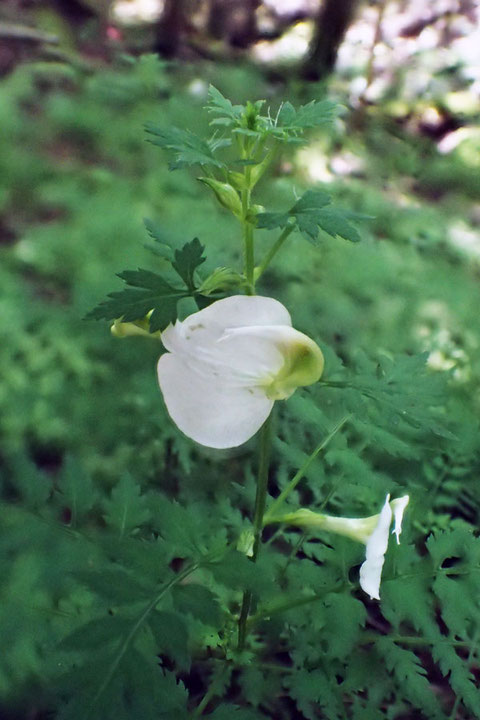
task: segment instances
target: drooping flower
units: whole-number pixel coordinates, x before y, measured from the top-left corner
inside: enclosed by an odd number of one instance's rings
[[[268,517],[268,523],[275,523],[279,522],[306,528],[315,528],[333,532],[366,544],[366,558],[360,569],[360,587],[374,599],[380,600],[379,591],[382,571],[388,546],[391,522],[393,516],[394,522],[393,532],[398,544],[402,528],[403,515],[409,500],[408,495],[391,501],[388,493],[383,508],[379,514],[365,518],[350,518],[329,516],[304,509],[277,517]]]
[[[288,398],[297,388],[316,382],[322,374],[324,362],[322,352],[315,342],[292,327],[290,315],[281,303],[271,298],[256,296],[233,296],[218,301],[165,329],[160,336],[167,352],[161,356],[158,365],[158,379],[169,414],[182,432],[200,444],[214,448],[231,448],[242,444],[255,434],[269,415],[276,400]]]

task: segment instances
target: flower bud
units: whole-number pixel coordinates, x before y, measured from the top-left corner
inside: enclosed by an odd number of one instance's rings
[[[232,185],[209,178],[204,177],[200,177],[199,180],[212,189],[219,203],[224,207],[229,210],[237,217],[242,217],[242,204],[238,193]]]

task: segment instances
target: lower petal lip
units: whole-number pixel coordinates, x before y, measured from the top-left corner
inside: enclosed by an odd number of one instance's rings
[[[192,372],[188,364],[176,355],[168,353],[160,358],[158,365],[158,378],[169,415],[183,433],[200,444],[210,448],[223,449],[240,446],[257,432],[270,413],[274,404],[261,389],[253,387],[220,385],[212,376]]]

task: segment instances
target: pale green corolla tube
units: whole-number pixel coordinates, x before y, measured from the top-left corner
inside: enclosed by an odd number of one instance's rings
[[[403,515],[409,500],[409,495],[390,501],[390,495],[387,495],[384,506],[379,514],[364,518],[350,518],[330,516],[304,509],[275,517],[268,517],[267,523],[282,523],[313,530],[317,529],[336,533],[350,538],[366,545],[366,558],[360,569],[360,587],[374,599],[380,599],[380,587],[381,575],[389,540],[391,522],[393,516],[394,522],[393,532],[396,536],[398,544],[402,528]]]
[[[214,302],[208,307],[166,328],[160,336],[168,352],[160,357],[158,365],[158,379],[169,414],[181,431],[200,444],[213,448],[230,448],[243,444],[257,432],[269,415],[276,400],[286,399],[299,387],[309,385],[319,380],[323,371],[324,363],[322,352],[313,340],[293,328],[289,313],[280,302],[268,297],[236,295]]]

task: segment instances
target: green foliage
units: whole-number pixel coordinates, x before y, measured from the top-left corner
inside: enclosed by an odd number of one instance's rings
[[[295,109],[290,102],[283,102],[273,118],[269,110],[266,116],[260,114],[265,101],[249,102],[245,105],[233,105],[230,100],[224,97],[218,89],[210,84],[207,111],[216,116],[210,124],[216,126],[223,126],[237,134],[264,140],[269,137],[288,142],[303,142],[298,136],[303,134],[305,130],[322,126],[331,123],[336,113],[336,105],[328,100],[318,101],[312,101]]]
[[[159,271],[137,270],[120,274],[129,287],[94,312],[108,319],[140,319],[154,308],[153,331],[177,317],[177,302],[166,285],[184,298],[196,295],[221,261],[217,291],[234,292],[242,283],[234,218],[213,210],[192,178],[168,174],[139,136],[138,127],[161,108],[163,131],[156,126],[151,138],[174,155],[176,167],[200,163],[223,178],[226,160],[266,178],[260,200],[271,207],[292,206],[292,183],[260,153],[249,167],[220,134],[205,141],[189,131],[174,131],[195,102],[182,88],[182,74],[168,73],[152,58],[54,82],[51,67],[25,66],[2,81],[0,111],[3,129],[13,139],[0,149],[2,223],[20,239],[1,250],[0,407],[1,467],[0,692],[2,716],[30,717],[42,711],[62,720],[164,720],[190,718],[203,701],[203,717],[248,719],[293,717],[361,720],[480,717],[477,677],[479,612],[478,469],[478,313],[474,303],[477,268],[448,243],[448,224],[468,212],[459,195],[431,205],[404,189],[415,184],[404,172],[406,161],[427,165],[421,183],[445,184],[445,159],[424,163],[405,137],[400,147],[379,127],[336,137],[336,142],[366,158],[365,176],[306,191],[288,212],[256,214],[258,228],[282,229],[292,224],[312,241],[325,236],[320,251],[287,252],[264,273],[262,291],[280,298],[292,311],[294,325],[319,341],[327,361],[323,381],[312,391],[300,391],[279,408],[270,490],[276,496],[340,418],[351,417],[307,471],[288,504],[357,517],[378,511],[387,492],[412,494],[402,545],[392,545],[384,569],[380,604],[370,602],[357,586],[364,549],[348,540],[278,528],[268,532],[256,565],[236,549],[240,533],[248,529],[255,493],[253,447],[223,459],[193,447],[168,421],[155,382],[156,345],[114,342],[103,328],[78,320],[109,290],[113,271],[145,265],[140,224],[145,213],[161,218],[161,227],[147,221]],[[303,128],[322,128],[334,113],[326,101],[281,106],[277,114],[244,100],[252,85],[249,78],[233,103],[211,88],[209,107],[217,133],[230,131],[244,142],[298,142]],[[334,243],[333,235],[356,241],[350,218],[326,203],[328,198],[371,217],[363,244]],[[253,594],[247,646],[238,652],[236,627],[244,588]],[[472,174],[450,164],[456,192],[472,193]],[[447,374],[430,367],[433,352],[455,363]],[[229,88],[237,77],[220,70],[213,82]],[[384,188],[385,178],[403,192]],[[196,232],[201,240],[183,243]]]

